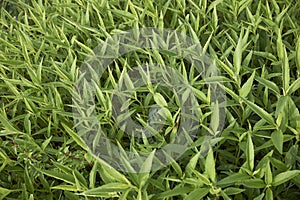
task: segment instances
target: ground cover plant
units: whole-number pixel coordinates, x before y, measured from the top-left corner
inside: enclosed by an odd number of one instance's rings
[[[300,2],[296,0],[214,0],[172,0],[146,1],[130,0],[126,1],[68,0],[10,0],[0,1],[0,157],[0,199],[193,199],[298,199],[300,195],[300,158],[299,149],[300,117],[299,113],[300,97]],[[206,52],[214,59],[221,74],[222,83],[227,96],[226,111],[226,118],[221,136],[215,140],[216,144],[205,156],[200,155],[201,138],[194,140],[190,148],[179,158],[166,167],[147,173],[125,173],[116,170],[90,153],[87,147],[77,134],[73,118],[72,91],[78,74],[78,70],[86,58],[100,42],[105,40],[111,35],[124,31],[144,27],[169,28],[190,36],[200,42]],[[155,87],[154,94],[142,88],[134,93],[129,102],[130,112],[136,121],[142,124],[147,120],[149,104],[163,104],[170,119],[164,125],[164,131],[150,140],[136,140],[120,131],[112,116],[111,105],[111,92],[123,73],[134,65],[149,63],[158,63],[170,66],[177,70],[193,88],[201,108],[204,112],[203,123],[208,123],[210,94],[199,75],[192,66],[175,56],[162,52],[147,49],[143,51],[124,55],[110,66],[103,80],[103,84],[96,97],[100,121],[124,149],[150,152],[166,142],[167,138],[176,133],[177,117],[176,96],[163,88]],[[198,131],[204,130],[206,126],[201,126]]]

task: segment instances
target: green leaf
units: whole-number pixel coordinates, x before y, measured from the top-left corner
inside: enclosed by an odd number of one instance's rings
[[[225,189],[224,192],[228,195],[235,195],[241,193],[245,191],[245,189],[242,189],[233,187],[229,187]]]
[[[5,189],[7,188],[0,187],[0,200],[5,199],[5,197],[11,193],[12,191],[13,193],[13,190]]]
[[[235,76],[233,70],[223,62],[217,58],[216,60],[218,65],[220,65],[220,67],[228,73],[231,78],[234,78]]]
[[[127,190],[120,195],[119,200],[127,200],[128,198],[128,196],[131,191],[131,189],[129,189]]]
[[[119,17],[123,17],[128,19],[133,20],[137,18],[137,16],[136,16],[133,14],[132,14],[129,12],[122,10],[112,9],[110,10],[115,16]]]
[[[282,76],[283,84],[283,88],[285,92],[286,94],[288,89],[289,88],[290,78],[290,71],[289,62],[285,46],[283,49],[284,54],[282,65]]]
[[[0,112],[0,121],[2,125],[6,130],[12,133],[19,133],[21,132],[17,130],[13,125],[7,118],[5,114],[1,111]]]
[[[267,59],[274,62],[278,62],[277,61],[276,55],[275,57],[272,53],[268,52],[261,52],[255,51],[254,52],[253,51],[254,55],[257,55]]]
[[[299,146],[297,145],[293,145],[293,147],[292,145],[286,154],[285,157],[285,162],[288,168],[289,167],[293,167],[294,165],[295,163],[296,165],[297,159],[297,155],[299,150]]]
[[[206,175],[204,175],[199,172],[195,170],[193,170],[193,172],[202,183],[208,186],[212,184],[210,182]]]
[[[98,197],[106,197],[107,195],[107,193],[112,193],[123,192],[131,188],[128,184],[120,183],[110,183],[103,185],[99,187],[88,190],[81,193],[81,195],[87,196]]]
[[[237,45],[235,49],[234,54],[233,61],[235,69],[235,73],[236,77],[238,77],[240,72],[241,64],[242,60],[243,46],[243,42],[242,44],[243,40],[242,39],[243,35],[243,31],[242,30],[240,37],[239,37]]]
[[[275,176],[272,183],[272,186],[278,186],[290,180],[291,179],[292,179],[300,174],[300,170],[293,170],[289,171],[283,172]]]
[[[282,40],[282,36],[280,27],[279,29],[278,27],[276,31],[278,36],[277,37],[276,43],[277,45],[277,49],[276,47],[277,51],[277,54],[279,58],[280,61],[281,59],[281,62],[284,58],[284,46]]]
[[[211,120],[210,126],[212,130],[214,135],[217,135],[218,133],[218,129],[220,125],[220,114],[218,101],[217,101],[212,105],[212,109]]]
[[[31,125],[30,116],[31,115],[27,114],[24,119],[24,126],[26,131],[30,136],[31,134]]]
[[[159,93],[154,93],[154,101],[159,105],[163,107],[167,107],[168,106],[166,101],[163,96]]]
[[[211,147],[210,149],[207,156],[205,164],[205,170],[209,177],[212,182],[215,183],[216,179],[215,163],[213,153],[213,151]]]
[[[245,103],[249,106],[252,111],[253,111],[263,119],[267,122],[275,127],[276,127],[276,125],[273,118],[271,114],[267,113],[266,111],[255,104],[249,101],[242,97],[241,97]]]
[[[41,146],[41,149],[44,150],[45,150],[48,145],[50,142],[52,138],[52,136],[51,136],[43,142]]]
[[[239,91],[240,96],[246,98],[249,93],[251,90],[253,85],[253,81],[255,76],[255,72],[254,70],[252,74],[249,78],[244,84],[242,87]]]
[[[300,37],[298,37],[298,39],[296,43],[296,56],[295,57],[296,61],[296,65],[298,69],[298,74],[300,71]]]
[[[100,166],[100,174],[102,178],[103,179],[109,182],[122,182],[130,185],[131,183],[125,176],[102,160],[100,158],[96,157],[96,159]]]
[[[283,144],[283,134],[281,130],[278,130],[274,131],[271,135],[271,139],[275,147],[279,152],[281,154],[282,154]]]
[[[275,157],[269,157],[269,159],[273,166],[279,169],[280,170],[285,171],[283,170],[288,170],[288,166],[287,168],[286,164],[279,160],[274,158]]]
[[[179,177],[182,177],[183,172],[182,171],[181,166],[170,156],[167,152],[163,151],[163,152],[166,157],[167,162],[170,163],[170,164],[175,171]],[[192,173],[191,171],[190,173]],[[187,168],[186,169],[187,171]]]
[[[29,174],[28,169],[29,168],[25,167],[25,175],[24,173],[25,179],[25,184],[28,191],[32,194],[34,193],[34,186],[32,182],[32,179]]]
[[[200,156],[200,152],[199,152],[193,156],[190,160],[186,167],[185,168],[185,172],[188,174],[192,174],[192,173],[196,166]]]
[[[254,200],[263,200],[263,198],[265,195],[265,193],[263,193],[253,199]]]
[[[64,127],[66,131],[77,144],[85,150],[88,151],[88,148],[79,135],[69,128],[66,124],[62,123],[63,128]]]
[[[72,171],[73,176],[76,184],[77,188],[82,188],[87,189],[87,183],[85,179],[82,174],[80,174],[76,169]]]
[[[152,166],[153,159],[155,154],[155,150],[153,150],[149,155],[145,161],[142,165],[140,169],[139,176],[138,174],[140,188],[142,188],[149,178],[149,174],[151,170]]]
[[[208,188],[198,188],[194,190],[187,195],[184,199],[185,200],[192,200],[201,199],[206,196],[209,192],[210,189]]]
[[[263,78],[257,76],[257,77],[254,78],[262,85],[265,86],[270,89],[274,92],[276,93],[274,94],[280,95],[280,91],[277,85],[273,82]]]
[[[271,185],[273,180],[271,168],[270,167],[270,163],[268,162],[266,166],[265,175],[265,182],[267,185]]]
[[[93,165],[92,169],[89,174],[89,188],[94,188],[95,186],[97,172],[98,166],[97,162],[95,161]]]
[[[287,90],[287,95],[291,95],[295,92],[300,88],[300,78],[299,78],[293,82]],[[300,69],[299,67],[299,71],[300,73]]]
[[[56,179],[61,180],[67,183],[74,184],[75,184],[75,180],[73,176],[74,175],[62,173],[56,171],[50,170],[38,170],[40,171],[44,174],[48,176],[52,177]]]
[[[140,171],[140,173],[144,173],[145,172],[149,173],[151,170],[153,159],[155,154],[155,150],[153,150],[149,155],[145,161],[142,165]]]
[[[51,187],[52,190],[56,190],[71,191],[75,191],[73,192],[78,191],[82,191],[76,187],[77,186],[71,185],[61,184],[63,185],[59,185]]]
[[[224,200],[231,200],[231,199],[225,192],[221,190],[221,193],[220,191],[222,198],[223,196]]]
[[[242,30],[239,37],[238,42],[235,49],[233,57],[233,61],[234,65],[236,71],[235,72],[236,77],[238,77],[240,73],[241,66],[242,60],[242,54],[247,43],[249,33],[249,29],[246,30],[246,33],[244,33],[244,29],[242,29]]]
[[[251,179],[245,180],[241,182],[243,186],[244,185],[245,187],[252,188],[264,188],[266,186],[263,180],[259,179],[255,178],[257,179]]]
[[[207,12],[208,13],[215,7],[222,2],[224,1],[222,0],[216,0],[212,2],[207,9],[206,13]]]
[[[34,196],[35,195],[31,194],[30,193],[29,200],[34,200]]]
[[[266,195],[266,200],[273,200],[274,198],[273,197],[273,193],[271,189],[272,188],[267,188]]]
[[[221,180],[217,182],[217,185],[223,187],[237,183],[243,182],[242,181],[250,178],[250,176],[246,174],[239,173],[235,173],[235,174],[230,175]]]
[[[247,163],[250,171],[252,171],[254,168],[254,147],[251,136],[250,131],[248,134],[247,146],[246,153]]]
[[[230,89],[226,87],[222,86],[224,89],[235,101],[239,102],[240,100],[239,95],[235,94],[235,92]]]

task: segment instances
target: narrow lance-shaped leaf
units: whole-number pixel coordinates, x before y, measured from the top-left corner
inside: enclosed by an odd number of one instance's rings
[[[289,171],[283,172],[275,176],[273,180],[272,186],[277,186],[282,184],[299,175],[300,174],[300,170],[291,170],[293,171]]]
[[[295,60],[296,58],[296,64],[298,72],[299,74],[300,72],[300,37],[299,37],[296,43],[296,55]]]
[[[212,110],[211,121],[210,125],[212,130],[214,134],[215,135],[219,134],[218,133],[220,115],[219,108],[220,110],[219,105],[217,100],[212,106]]]
[[[208,175],[210,179],[213,183],[216,181],[216,177],[215,164],[213,153],[213,151],[211,147],[210,149],[207,156],[205,164],[205,170]]]
[[[237,44],[234,54],[233,61],[235,69],[235,76],[238,77],[240,72],[241,65],[242,59],[243,45],[242,43],[243,31],[242,31]]]
[[[277,130],[273,132],[271,136],[271,139],[275,147],[280,153],[281,154],[282,154],[283,144],[283,134],[281,130]]]
[[[300,88],[300,78],[299,78],[293,82],[287,90],[287,92],[286,90],[287,95],[291,95],[292,94]],[[300,73],[300,70],[299,71]]]
[[[76,143],[85,150],[89,150],[88,149],[87,147],[78,134],[68,127],[66,124],[62,123],[62,125],[65,129],[67,132]]]
[[[154,101],[159,105],[163,107],[163,106],[167,107],[167,103],[163,96],[159,93],[155,93],[154,96]]]
[[[283,53],[282,69],[282,75],[283,85],[284,93],[286,93],[289,87],[290,78],[290,74],[289,63],[287,54],[286,49],[287,48],[283,47],[283,51],[284,55]]]
[[[266,200],[273,200],[274,198],[273,197],[273,193],[271,188],[267,188],[266,195]]]
[[[190,160],[186,167],[185,168],[185,173],[189,174],[190,175],[191,175],[193,170],[194,170],[199,159],[200,153],[199,151],[198,153],[193,156]]]
[[[30,193],[34,193],[34,189],[35,191],[34,186],[32,180],[29,174],[28,168],[26,166],[25,171],[24,177],[25,179],[25,184],[27,189]]]
[[[267,122],[275,127],[276,127],[276,125],[273,118],[271,114],[270,114],[260,107],[253,103],[249,101],[242,97],[241,97],[245,103],[249,106],[252,111],[253,111],[263,119]]]
[[[139,179],[140,188],[145,184],[149,177],[149,174],[151,170],[152,166],[153,159],[155,154],[155,150],[153,150],[146,159],[142,165],[140,170]]]
[[[255,71],[253,71],[252,75],[250,77],[245,83],[239,91],[240,96],[246,98],[250,91],[251,91],[253,84],[254,77],[255,75]]]
[[[74,184],[75,184],[75,182],[74,177],[70,174],[63,173],[52,170],[38,170],[40,171],[44,174],[48,176],[53,177],[53,178],[61,180],[67,183]]]
[[[235,173],[233,174],[232,174],[217,182],[217,186],[221,186],[224,187],[235,183],[239,183],[244,180],[252,178],[249,175],[241,173]]]
[[[109,182],[120,182],[128,184],[131,184],[129,180],[122,174],[118,171],[109,165],[101,159],[98,157],[96,157],[96,161],[99,163],[100,167],[100,174],[102,178]]]
[[[122,183],[109,183],[104,185],[103,185],[96,188],[91,189],[83,192],[82,195],[86,196],[99,197],[105,197],[110,193],[123,192],[130,188],[130,186],[126,184]]]
[[[254,147],[251,136],[250,131],[248,134],[247,147],[246,152],[247,162],[249,169],[250,170],[252,171],[254,167]]]
[[[281,60],[283,60],[284,52],[283,44],[282,40],[282,36],[280,28],[277,28],[277,42],[276,40],[277,46],[277,54],[279,58],[279,60],[283,61]]]
[[[265,182],[267,185],[271,185],[273,180],[272,173],[270,165],[270,164],[269,160],[265,168]]]
[[[263,78],[259,77],[255,77],[256,80],[262,85],[269,88],[270,90],[274,91],[276,95],[280,95],[280,91],[277,85],[273,82]]]
[[[6,115],[1,110],[0,113],[0,121],[2,125],[6,130],[11,132],[14,133],[19,133],[21,132],[17,130],[12,123],[8,120]]]
[[[5,199],[5,197],[11,193],[12,191],[13,193],[13,190],[5,189],[7,188],[0,187],[0,199]]]

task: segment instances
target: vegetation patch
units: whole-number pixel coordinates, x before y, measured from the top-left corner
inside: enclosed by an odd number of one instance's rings
[[[0,2],[0,199],[136,199],[140,200],[171,199],[298,199],[300,195],[300,155],[299,151],[300,117],[299,111],[300,99],[300,2],[296,0],[214,0],[147,0],[143,1],[135,0],[122,1],[70,0],[5,0]],[[173,160],[168,166],[146,173],[127,173],[116,170],[107,163],[93,155],[77,133],[74,118],[72,97],[80,66],[97,45],[116,33],[146,27],[174,30],[199,41],[206,52],[215,61],[226,96],[226,117],[220,137],[215,138],[213,148],[208,148],[205,155],[201,153],[202,137],[194,138],[190,146],[179,159]],[[210,110],[211,95],[200,74],[193,65],[172,53],[150,49],[141,49],[124,55],[111,63],[98,84],[99,88],[95,97],[97,115],[105,131],[115,143],[128,151],[151,153],[173,139],[178,125],[178,97],[170,90],[156,85],[152,87],[139,87],[127,100],[130,115],[135,123],[145,124],[149,116],[157,114],[149,108],[155,104],[163,107],[159,113],[165,120],[159,125],[162,129],[149,138],[136,138],[124,133],[113,116],[111,100],[116,83],[124,78],[124,73],[136,66],[157,63],[175,69],[192,88],[202,113],[198,133],[203,135],[209,128],[210,118],[215,119]],[[147,169],[152,161],[150,156],[141,167]]]

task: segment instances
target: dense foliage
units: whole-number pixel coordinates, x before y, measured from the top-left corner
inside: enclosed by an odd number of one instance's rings
[[[300,155],[299,151],[300,117],[299,111],[300,99],[300,2],[296,0],[170,0],[146,1],[132,0],[125,1],[91,0],[41,0],[13,1],[5,0],[0,3],[0,193],[0,199],[144,199],[296,199],[300,197]],[[221,73],[227,98],[225,127],[215,147],[203,158],[199,152],[201,143],[196,139],[191,148],[180,158],[167,167],[145,174],[133,174],[118,172],[102,161],[92,156],[77,135],[72,113],[72,88],[77,76],[78,68],[99,42],[116,33],[140,27],[170,28],[198,39],[208,54],[214,59]],[[111,90],[122,74],[130,65],[150,61],[171,66],[178,70],[195,89],[203,92],[204,98],[209,99],[209,94],[203,85],[201,79],[188,63],[161,52],[147,50],[140,54],[125,55],[111,66],[102,89],[104,99],[99,99],[99,112],[104,113],[101,120],[114,131],[124,148],[133,149],[139,146],[127,136],[120,133],[111,116],[110,106]],[[136,116],[140,113],[142,121],[148,115],[147,106],[142,106],[147,98],[150,103],[157,103],[146,91],[136,92],[137,98],[131,101],[132,116]],[[170,132],[176,125],[176,111],[174,95],[161,89],[157,89],[171,113]],[[199,103],[203,108],[208,107],[209,102],[199,98]]]

